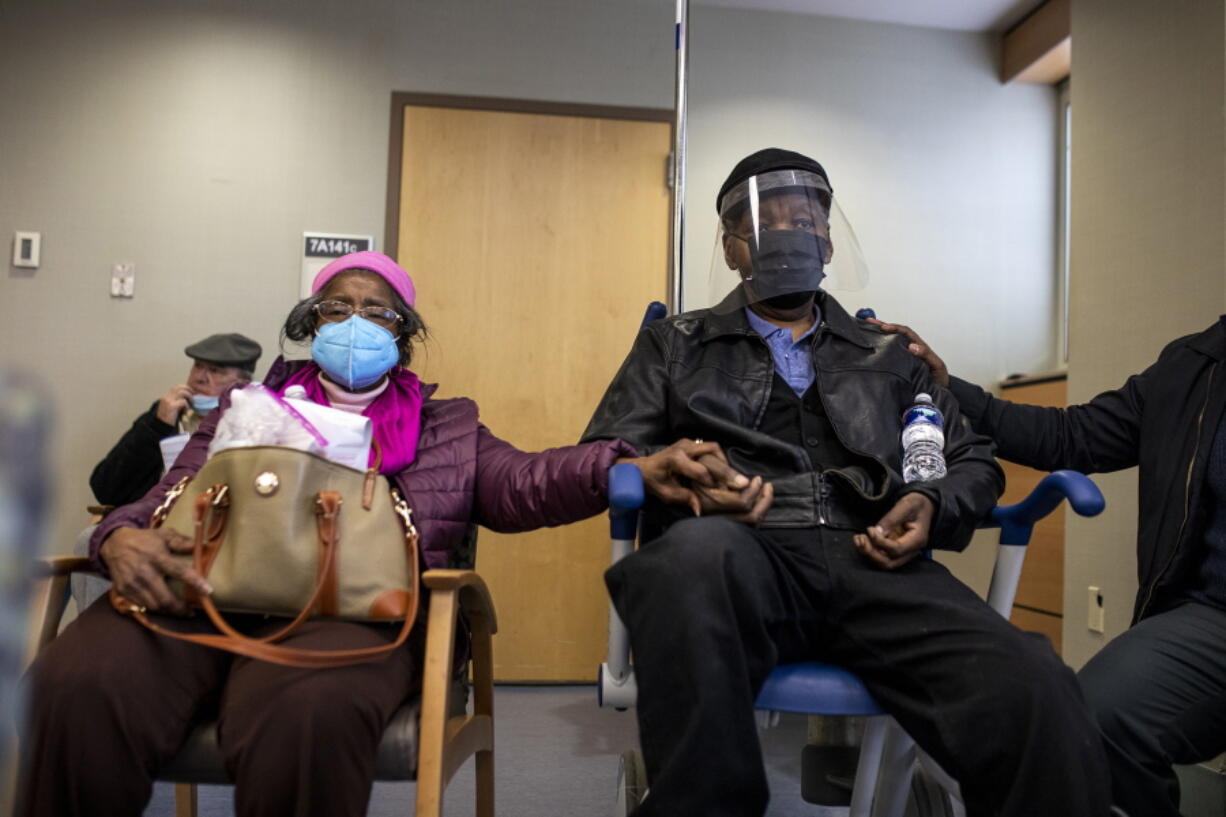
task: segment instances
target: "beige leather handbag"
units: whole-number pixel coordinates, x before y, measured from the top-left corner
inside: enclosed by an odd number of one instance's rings
[[[338,666],[383,658],[405,642],[416,617],[419,598],[418,536],[405,501],[374,466],[364,473],[301,450],[270,445],[223,450],[208,460],[194,476],[180,481],[154,513],[149,527],[165,525],[193,537],[193,554],[184,556],[215,590],[204,597],[181,585],[176,588],[190,605],[202,606],[221,635],[177,633],[150,621],[143,610],[112,591],[112,605],[161,634],[277,663],[303,667]],[[404,621],[397,641],[381,647],[334,651],[314,651],[277,645],[311,617],[377,622]],[[277,634],[257,639],[241,634],[227,623],[218,610],[282,616],[293,619]]]

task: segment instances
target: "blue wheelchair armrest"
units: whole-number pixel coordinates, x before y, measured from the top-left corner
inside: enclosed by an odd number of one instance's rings
[[[633,540],[636,534],[639,510],[644,502],[644,485],[639,467],[631,463],[620,463],[610,468],[609,481],[609,495],[612,538],[622,540]]]
[[[1033,526],[1036,522],[1049,514],[1066,498],[1075,512],[1082,516],[1091,517],[1101,513],[1105,506],[1105,499],[1096,484],[1087,476],[1079,472],[1068,470],[1059,470],[1046,475],[1027,497],[1017,504],[995,507],[983,527],[1001,527],[1000,543],[1006,545],[1028,545]]]

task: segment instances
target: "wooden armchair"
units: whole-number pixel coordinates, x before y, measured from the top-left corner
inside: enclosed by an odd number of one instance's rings
[[[476,755],[476,814],[480,817],[494,816],[493,703],[491,638],[497,627],[494,609],[486,584],[473,570],[428,570],[422,575],[429,602],[422,694],[406,702],[392,717],[381,740],[376,761],[376,779],[387,781],[417,780],[415,815],[419,817],[441,817],[445,786],[468,758]],[[93,572],[88,558],[58,557],[37,562],[32,590],[25,662],[27,666],[57,634],[68,597],[68,583],[73,572]],[[218,747],[216,721],[196,723],[177,755],[160,773],[158,779],[176,783],[176,817],[194,817],[197,813],[196,783],[230,783]],[[454,675],[457,624],[462,613],[472,637],[470,662],[473,692],[473,713],[468,715],[464,678]]]

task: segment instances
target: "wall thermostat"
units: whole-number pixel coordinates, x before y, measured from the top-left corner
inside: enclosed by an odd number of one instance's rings
[[[39,264],[41,234],[37,232],[15,231],[14,236],[12,264],[16,267],[31,268],[37,268]]]

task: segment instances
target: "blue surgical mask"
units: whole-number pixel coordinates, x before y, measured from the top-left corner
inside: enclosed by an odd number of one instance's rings
[[[190,398],[192,408],[197,414],[206,415],[218,406],[219,402],[219,397],[205,395],[193,394]]]
[[[400,361],[400,352],[394,335],[386,329],[356,314],[344,321],[323,324],[318,330],[311,348],[312,358],[330,378],[350,391],[364,388],[375,383]]]

